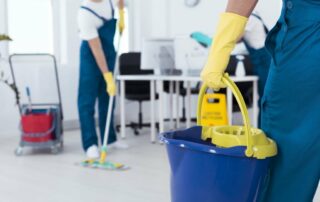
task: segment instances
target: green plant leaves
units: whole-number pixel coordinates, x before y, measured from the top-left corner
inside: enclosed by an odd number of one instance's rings
[[[0,41],[12,41],[12,40],[8,35],[0,34]]]

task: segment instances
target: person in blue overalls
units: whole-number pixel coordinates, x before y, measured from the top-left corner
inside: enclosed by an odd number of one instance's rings
[[[311,202],[316,192],[320,176],[320,132],[318,128],[320,117],[320,87],[319,83],[320,73],[320,0],[283,0],[282,14],[277,23],[267,36],[266,47],[272,59],[265,89],[261,104],[262,111],[261,126],[268,136],[275,140],[278,145],[278,155],[272,160],[269,178],[259,201],[270,202]],[[227,66],[231,52],[243,34],[248,19],[258,0],[229,0],[226,12],[221,15],[217,31],[215,35],[207,63],[201,74],[202,80],[210,87],[216,89],[227,87],[221,80]]]
[[[114,45],[114,38],[118,21],[114,17],[114,4],[116,3],[111,0],[84,0],[78,14],[78,20],[80,35],[82,41],[80,49],[80,73],[78,97],[78,107],[81,129],[81,133],[83,148],[86,152],[88,158],[92,159],[99,158],[98,139],[95,127],[96,127],[94,115],[96,100],[98,101],[98,110],[100,134],[102,139],[104,138],[106,119],[108,107],[109,96],[115,96],[116,92],[116,85],[114,81],[112,73],[114,69],[116,57],[116,53]],[[119,0],[119,21],[118,26],[120,34],[124,31],[124,4],[123,0]],[[112,120],[109,135],[109,144],[116,142],[116,133],[114,128],[113,119]],[[126,147],[124,144],[120,146]]]

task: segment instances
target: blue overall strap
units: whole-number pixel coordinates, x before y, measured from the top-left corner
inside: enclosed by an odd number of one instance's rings
[[[114,20],[115,12],[113,5],[112,0],[109,0],[110,5],[112,13],[112,20],[113,18]]]
[[[269,30],[264,21],[261,17],[261,16],[258,15],[254,13],[250,14],[260,20],[264,27],[266,33],[268,34],[269,32]]]
[[[88,11],[100,19],[104,21],[105,21],[107,20],[96,13],[96,12],[89,8],[84,6],[81,6],[81,8]]]

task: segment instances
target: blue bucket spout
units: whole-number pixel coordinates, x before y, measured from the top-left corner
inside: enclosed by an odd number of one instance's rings
[[[202,127],[197,126],[186,130],[163,133],[160,138],[166,144],[171,170],[171,202],[254,202],[258,200],[260,194],[263,189],[266,182],[270,158],[262,160],[246,157],[245,153],[246,147],[218,148],[209,141],[203,141],[201,138]]]

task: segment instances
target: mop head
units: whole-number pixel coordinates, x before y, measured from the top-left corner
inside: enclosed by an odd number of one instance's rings
[[[84,167],[94,168],[106,170],[128,170],[129,168],[129,167],[123,164],[110,162],[111,161],[106,161],[103,163],[102,163],[98,160],[86,160],[80,163],[80,165]]]
[[[125,170],[129,169],[129,167],[124,165],[125,164],[115,163],[111,162],[106,160],[107,156],[107,149],[106,147],[102,147],[101,151],[100,158],[99,160],[95,159],[92,159],[86,160],[80,163],[81,166],[85,167],[101,169],[108,170]]]

